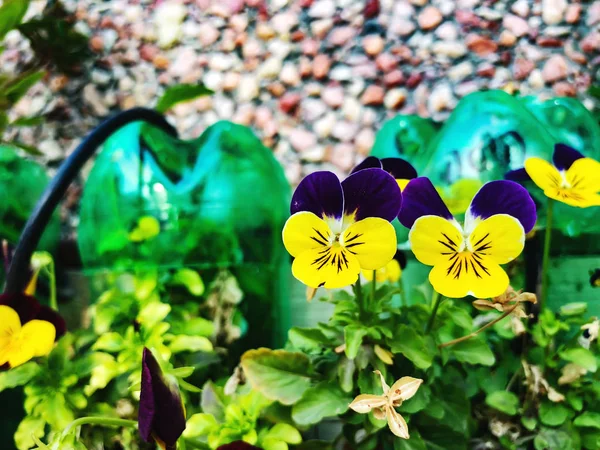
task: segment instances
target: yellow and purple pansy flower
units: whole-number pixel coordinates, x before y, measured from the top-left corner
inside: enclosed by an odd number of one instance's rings
[[[420,262],[433,267],[429,274],[429,280],[436,291],[449,298],[460,298],[470,295],[481,298],[500,296],[509,286],[509,278],[500,265],[510,262],[522,252],[526,234],[532,229],[536,221],[536,207],[527,190],[515,182],[502,180],[486,183],[473,198],[467,210],[463,226],[454,218],[429,179],[421,177],[410,181],[403,191],[403,204],[399,216],[400,223],[410,229],[409,240],[413,253]]]
[[[335,174],[327,171],[315,172],[304,178],[293,195],[291,206],[291,216],[286,223],[282,233],[285,247],[294,258],[292,272],[295,277],[307,286],[314,288],[322,286],[329,289],[345,287],[356,282],[361,270],[377,270],[389,263],[397,251],[396,233],[390,222],[396,218],[400,209],[402,200],[400,189],[393,176],[379,168],[366,168],[355,172],[341,183]]]
[[[400,158],[386,158],[380,159],[374,156],[370,156],[366,158],[352,170],[352,174],[364,169],[373,168],[380,168],[393,176],[401,190],[407,185],[410,180],[418,177],[416,169],[408,162]]]
[[[507,179],[519,181],[530,179],[541,189],[547,197],[562,202],[571,206],[583,208],[593,206],[600,206],[600,162],[585,156],[576,150],[564,144],[557,144],[554,149],[553,158],[553,164],[540,158],[534,157],[526,159],[524,169],[509,172],[506,176]]]
[[[41,305],[34,297],[24,294],[10,295],[3,293],[0,297],[0,368],[7,366],[13,368],[23,364],[35,357],[47,356],[52,350],[55,340],[62,336],[66,330],[65,322],[57,312],[46,306]]]
[[[155,441],[162,450],[175,450],[179,439],[186,427],[185,411],[178,386],[175,382],[167,379],[163,373],[157,360],[149,349],[144,348],[142,360],[142,367],[141,388],[138,421],[138,429],[144,441],[149,442]]]

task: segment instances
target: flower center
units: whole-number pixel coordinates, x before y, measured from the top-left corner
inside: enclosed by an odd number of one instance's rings
[[[482,278],[484,274],[490,276],[489,269],[483,265],[483,257],[487,255],[487,250],[491,249],[491,242],[489,238],[489,232],[475,242],[471,241],[470,234],[466,236],[463,231],[461,242],[455,242],[446,234],[442,232],[443,240],[437,240],[448,250],[441,253],[448,258],[448,266],[446,270],[447,275],[457,279],[462,275],[472,273],[478,278]]]

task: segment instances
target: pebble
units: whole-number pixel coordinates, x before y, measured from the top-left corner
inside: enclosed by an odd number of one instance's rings
[[[438,84],[433,90],[429,96],[427,101],[428,109],[433,112],[439,112],[450,108],[453,104],[454,100],[452,90],[449,85],[445,84]]]
[[[358,132],[359,128],[357,123],[345,120],[336,122],[332,130],[331,135],[336,139],[343,142],[348,142],[352,141]]]
[[[92,110],[95,115],[102,117],[108,115],[109,111],[102,98],[99,92],[93,84],[87,84],[83,90],[83,99],[84,103],[88,105]]]
[[[357,150],[359,154],[365,156],[369,154],[374,144],[375,139],[375,135],[374,131],[370,128],[362,128],[357,134],[355,138],[355,145]]]
[[[318,0],[313,3],[308,12],[309,17],[322,19],[332,17],[335,13],[336,9],[335,2],[332,0]]]
[[[253,100],[258,97],[259,93],[259,88],[258,81],[254,75],[248,74],[250,75],[243,75],[240,80],[239,85],[237,92],[237,97],[240,102],[248,102]]]
[[[348,81],[352,79],[352,68],[345,65],[336,65],[329,73],[329,79],[337,81]]]
[[[293,149],[299,152],[304,152],[317,145],[317,139],[315,135],[309,131],[305,129],[301,128],[294,128],[289,137],[289,141]]]
[[[534,89],[538,90],[543,88],[545,83],[545,81],[541,70],[537,69],[534,69],[529,76],[528,80],[528,84]]]
[[[468,52],[467,48],[465,44],[459,41],[438,41],[433,44],[432,50],[435,54],[447,56],[453,58],[458,58],[463,56]]]
[[[390,23],[388,29],[388,33],[393,37],[394,35],[402,37],[411,35],[415,30],[416,26],[410,19],[394,17]]]
[[[167,0],[160,3],[154,13],[154,23],[156,28],[157,40],[158,45],[162,48],[168,48],[177,42],[181,35],[181,25],[187,13],[186,7],[182,4],[174,0]]]
[[[283,83],[294,87],[299,85],[301,81],[300,73],[296,65],[291,62],[286,62],[283,66],[279,75],[279,78]]]
[[[383,87],[376,85],[369,85],[364,92],[361,97],[361,102],[365,105],[374,106],[383,104],[384,97],[385,93]]]
[[[529,32],[529,26],[527,22],[523,18],[510,14],[509,14],[504,17],[503,22],[503,26],[513,34],[517,37],[523,36]]]
[[[334,29],[330,34],[328,38],[329,44],[336,46],[344,46],[354,37],[355,33],[355,29],[349,26],[345,26],[343,27],[339,27]]]
[[[387,87],[392,87],[401,85],[405,80],[404,73],[400,70],[393,70],[385,75],[383,79],[384,83]]]
[[[325,78],[328,74],[331,65],[331,61],[328,55],[322,54],[318,54],[315,58],[312,65],[312,70],[313,76],[317,79],[321,79]]]
[[[209,22],[199,24],[198,35],[199,41],[203,47],[208,47],[214,44],[219,38],[220,34],[218,29]]]
[[[486,56],[495,53],[498,49],[498,45],[493,41],[487,37],[472,33],[466,36],[466,44],[469,50],[473,51],[480,56]]]
[[[282,62],[279,58],[271,57],[264,62],[259,68],[257,75],[259,79],[274,79],[278,77],[282,69]]]
[[[405,103],[408,96],[408,92],[404,89],[400,88],[390,89],[385,95],[384,100],[384,104],[387,109],[392,110],[396,110],[402,107]]]
[[[554,55],[548,59],[545,64],[542,71],[542,75],[545,82],[554,82],[566,78],[568,73],[568,67],[566,59],[560,55]]]
[[[296,112],[297,108],[300,103],[302,99],[302,95],[297,92],[288,92],[283,95],[279,100],[279,106],[282,111],[287,114],[292,114]]]
[[[334,146],[331,157],[331,162],[337,166],[344,171],[349,171],[355,164],[354,148],[351,144],[345,143],[339,143]]]
[[[559,23],[563,20],[564,16],[566,10],[568,5],[567,0],[542,0],[542,18],[545,23],[549,25],[553,25]]]
[[[448,74],[449,79],[456,82],[461,81],[474,73],[474,68],[473,64],[469,61],[464,61],[454,66],[449,69]]]
[[[577,97],[577,91],[576,87],[572,84],[567,82],[562,81],[554,84],[553,86],[553,90],[556,95],[563,97]]]
[[[582,8],[580,4],[570,4],[567,8],[565,16],[565,21],[570,24],[573,24],[578,22],[580,18],[581,14]]]
[[[521,58],[517,58],[514,63],[513,70],[513,75],[516,80],[522,80],[526,79],[535,67],[535,63],[529,59]]]
[[[335,113],[328,113],[323,117],[315,122],[313,128],[315,132],[319,138],[324,139],[330,136],[337,119]]]
[[[366,53],[371,56],[375,56],[381,53],[384,48],[385,44],[384,40],[381,36],[375,35],[368,35],[363,40],[363,47]]]
[[[338,108],[343,105],[344,97],[344,89],[340,86],[328,86],[321,92],[321,97],[325,104],[332,108]]]
[[[527,17],[529,14],[530,10],[529,6],[529,2],[526,0],[517,0],[511,7],[511,11],[518,15],[519,16],[523,17]]]
[[[434,28],[438,26],[442,22],[443,18],[442,14],[439,9],[433,6],[427,6],[422,10],[418,16],[418,23],[420,28],[424,30],[429,30]]]
[[[587,9],[587,13],[586,26],[590,27],[599,23],[600,23],[600,1],[596,0]]]

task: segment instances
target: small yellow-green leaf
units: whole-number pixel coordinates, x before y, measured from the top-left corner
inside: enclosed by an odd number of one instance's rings
[[[173,353],[177,353],[186,351],[197,352],[210,352],[213,350],[213,346],[211,342],[206,337],[200,336],[195,336],[177,335],[170,344],[169,347]]]
[[[283,423],[278,423],[269,430],[266,436],[269,438],[277,439],[285,442],[289,444],[298,444],[302,442],[302,437],[300,433],[296,428],[291,425]]]
[[[513,416],[518,412],[519,400],[517,396],[514,393],[505,391],[496,391],[487,395],[485,400],[487,405],[495,409],[508,415]]]
[[[206,435],[213,431],[213,430],[218,429],[219,425],[215,417],[210,414],[202,413],[191,415],[187,422],[186,427],[184,433],[183,431],[183,436],[187,438],[192,438]]]
[[[177,271],[174,275],[172,281],[173,283],[178,284],[185,286],[192,295],[196,296],[200,296],[205,292],[205,287],[201,277],[197,272],[191,269],[186,268],[182,268]]]

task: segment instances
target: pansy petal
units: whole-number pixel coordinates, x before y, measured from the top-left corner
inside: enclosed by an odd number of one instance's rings
[[[393,434],[401,438],[406,439],[410,438],[407,424],[403,417],[392,407],[388,407],[386,410],[388,425]]]
[[[400,400],[404,401],[409,399],[413,397],[423,382],[424,380],[406,376],[401,378],[394,383],[390,389],[391,395],[391,399],[395,401]]]
[[[383,219],[371,217],[356,222],[347,228],[340,240],[340,244],[349,252],[355,255],[362,269],[367,270],[376,270],[385,267],[393,258],[397,250],[397,240],[394,227],[387,221]]]
[[[566,173],[567,182],[571,185],[571,189],[579,191],[585,191],[593,194],[600,192],[600,162],[590,158],[583,158],[574,162],[570,168]]]
[[[358,413],[364,414],[370,412],[374,408],[380,408],[385,405],[387,400],[384,396],[380,396],[367,394],[363,394],[358,396],[350,403],[349,408]]]
[[[543,190],[554,189],[559,188],[561,184],[561,176],[559,171],[551,164],[543,159],[535,157],[526,159],[525,164],[525,170],[534,183]]]
[[[370,168],[377,168],[381,169],[382,167],[382,163],[379,159],[379,158],[373,156],[369,156],[366,158],[359,164],[352,169],[351,174],[353,174],[361,170],[367,169]]]
[[[517,169],[509,171],[504,175],[504,179],[517,182],[522,182],[531,181],[531,179],[524,167],[519,169]]]
[[[56,333],[54,325],[49,322],[42,320],[33,320],[23,325],[21,332],[21,336],[24,342],[23,346],[30,346],[33,351],[33,356],[38,357],[47,355],[52,351],[54,344]]]
[[[301,211],[309,211],[321,218],[326,217],[341,218],[344,204],[342,189],[338,177],[330,171],[319,171],[308,175],[299,184],[293,195],[291,205],[291,215]]]
[[[185,413],[177,385],[166,380],[160,366],[150,350],[144,348],[142,363],[142,379],[138,423],[139,432],[146,442],[151,442],[152,438],[162,441],[168,446],[173,447],[185,429],[186,425]]]
[[[358,278],[360,271],[360,266],[355,256],[340,246],[334,246],[335,247],[309,249],[305,251],[295,258],[292,265],[292,272],[295,277],[307,286],[315,288],[323,286],[328,289],[333,289],[345,287],[355,283]]]
[[[399,158],[385,158],[381,160],[382,168],[396,179],[401,179],[408,180],[416,178],[418,175],[416,169],[407,161],[403,159]]]
[[[397,216],[401,206],[402,199],[400,189],[394,178],[386,172],[380,169],[374,168],[370,168],[362,170],[351,175],[342,182],[342,187],[344,194],[344,217],[354,221],[358,221],[368,217],[378,217],[391,222]]]
[[[64,319],[58,312],[47,306],[42,305],[38,313],[35,318],[39,320],[45,321],[51,323],[55,329],[56,335],[55,339],[57,340],[65,334],[67,330],[66,323]]]
[[[432,266],[447,260],[449,255],[461,250],[463,245],[463,237],[456,223],[450,222],[449,220],[436,216],[422,216],[414,224],[409,234],[409,241],[413,252],[416,258],[423,264]]]
[[[479,220],[484,220],[496,214],[507,214],[517,219],[521,224],[527,234],[534,227],[537,217],[535,204],[531,196],[525,188],[515,182],[506,180],[487,182],[477,193],[474,197],[470,205],[465,218],[465,229],[468,233],[473,230]]]
[[[492,259],[486,256],[477,256],[468,252],[463,252],[448,257],[444,262],[436,264],[429,274],[429,279],[434,289],[442,295],[449,298],[461,298],[470,295],[480,298],[488,298],[497,296],[503,293],[509,285],[509,278],[503,269]]]
[[[499,214],[488,218],[480,222],[469,236],[469,248],[473,251],[480,255],[489,257],[499,264],[505,264],[515,259],[523,251],[525,239],[525,234],[521,223],[515,218],[506,214]]]
[[[7,362],[7,356],[2,351],[16,334],[20,333],[21,329],[21,322],[17,313],[13,309],[8,306],[0,305],[0,367]]]
[[[320,248],[328,246],[331,232],[325,221],[321,219],[311,212],[298,212],[293,215],[287,220],[282,233],[283,240],[286,250],[294,257],[296,257],[306,250]]]
[[[40,311],[41,307],[38,301],[34,297],[21,293],[17,293],[13,294],[0,294],[0,305],[4,305],[13,309],[18,315],[21,323],[25,323],[37,317]]]
[[[553,163],[556,168],[560,171],[564,170],[568,170],[575,161],[579,159],[584,158],[583,154],[571,147],[567,145],[559,143],[555,145],[554,149],[553,158]]]
[[[402,191],[403,201],[401,210],[398,217],[401,223],[406,227],[410,229],[418,218],[425,216],[438,216],[450,220],[454,217],[452,215],[429,179],[424,177],[419,177],[410,181]]]
[[[375,374],[380,377],[380,381],[382,388],[383,394],[386,395],[389,391],[389,385],[387,384],[383,375],[379,370],[375,370],[374,373]]]

